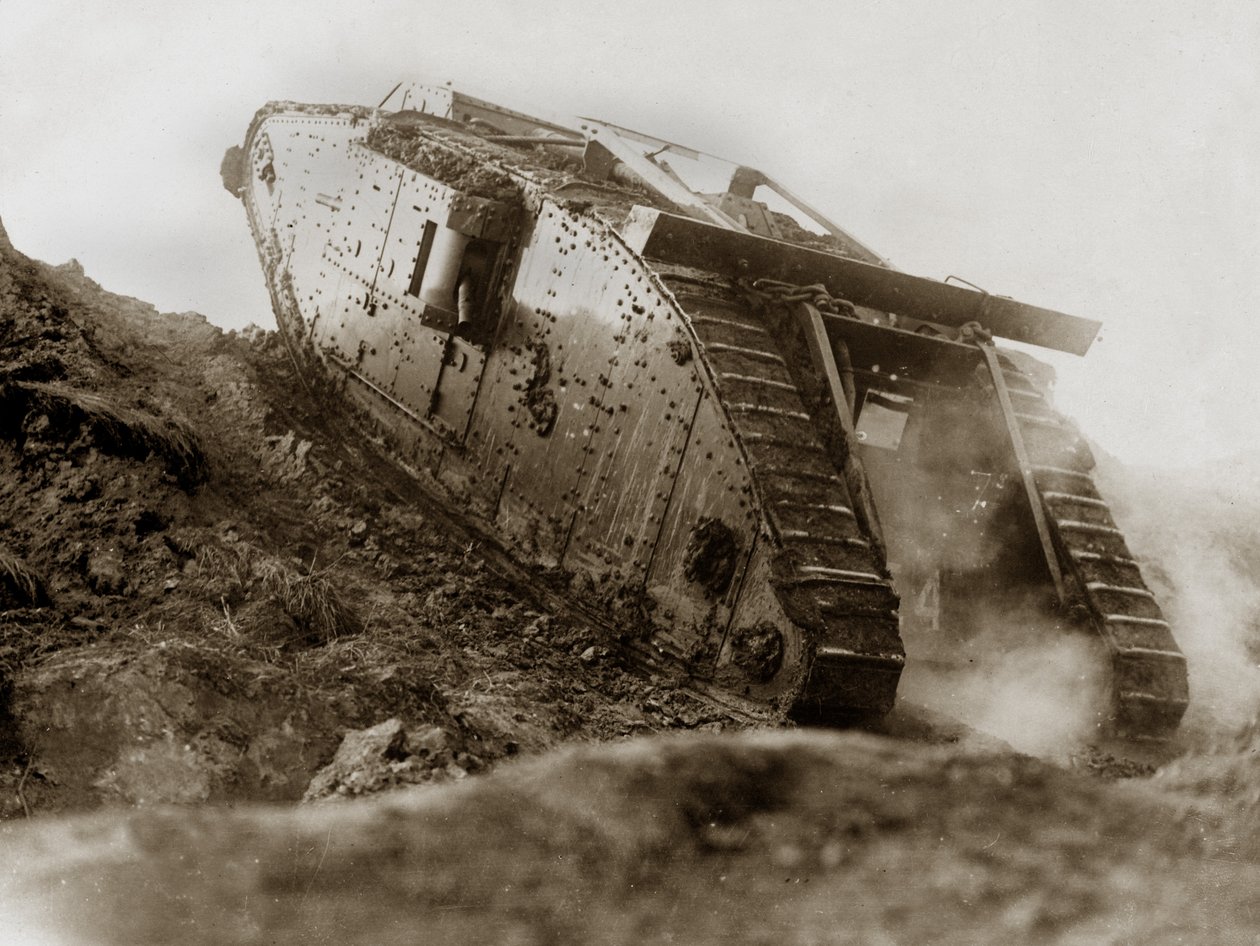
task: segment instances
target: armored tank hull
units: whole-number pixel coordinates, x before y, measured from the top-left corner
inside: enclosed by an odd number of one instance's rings
[[[1160,736],[1175,728],[1187,703],[1186,663],[1090,475],[1089,449],[1035,383],[1036,363],[994,348],[993,335],[1084,354],[1099,324],[960,286],[905,275],[762,173],[601,121],[544,121],[442,88],[417,86],[391,92],[396,109],[271,103],[224,161],[224,184],[245,203],[282,334],[304,368],[324,372],[386,432],[396,451],[454,511],[492,536],[519,562],[559,576],[617,637],[625,654],[740,712],[838,722],[880,716],[893,705],[909,642],[925,660],[946,660],[997,613],[1018,626],[1088,639],[1108,680],[1101,718],[1117,733]]]

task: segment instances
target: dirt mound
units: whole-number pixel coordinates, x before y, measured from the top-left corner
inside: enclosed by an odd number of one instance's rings
[[[1202,870],[1205,855],[1224,856],[1202,841],[1200,821],[1142,791],[1087,779],[1014,754],[966,753],[858,734],[768,733],[753,736],[660,738],[573,751],[503,768],[487,778],[348,804],[193,814],[166,811],[10,827],[4,834],[10,856],[1,897],[11,936],[58,935],[64,943],[524,943],[1242,942],[1255,927],[1248,911],[1258,875],[1254,852],[1233,852],[1227,872]],[[374,735],[379,748],[400,738],[392,725]]]
[[[0,232],[0,523],[0,719],[3,725],[0,815],[115,804],[302,798],[313,774],[329,763],[345,735],[397,717],[415,732],[443,732],[443,752],[413,762],[388,784],[440,780],[488,768],[504,757],[570,741],[714,722],[700,707],[605,664],[597,637],[580,622],[553,612],[546,599],[428,505],[425,495],[310,378],[299,377],[274,334],[255,330],[224,334],[196,314],[162,314],[144,302],[104,291],[75,263],[51,267],[21,256]]]

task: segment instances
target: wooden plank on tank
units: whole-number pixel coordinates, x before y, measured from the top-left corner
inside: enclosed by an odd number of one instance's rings
[[[1000,337],[1081,355],[1087,352],[1101,326],[1098,322],[905,273],[784,242],[769,239],[648,208],[636,207],[621,230],[629,245],[645,257],[719,273],[731,277],[766,278],[804,285],[822,283],[833,296],[846,299],[855,305],[955,327],[975,320]]]

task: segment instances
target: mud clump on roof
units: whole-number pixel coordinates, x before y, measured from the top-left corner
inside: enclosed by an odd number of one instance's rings
[[[839,236],[829,233],[819,234],[807,229],[799,224],[792,216],[775,211],[770,211],[771,218],[778,229],[782,240],[809,248],[862,260],[863,255],[857,248]]]
[[[418,172],[452,187],[466,194],[517,206],[523,203],[521,187],[512,177],[500,169],[471,157],[442,146],[417,130],[404,125],[380,125],[370,130],[367,139],[368,146]]]

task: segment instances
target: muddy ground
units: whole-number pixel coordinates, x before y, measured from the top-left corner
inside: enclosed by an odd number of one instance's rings
[[[719,722],[658,684],[620,672],[589,628],[547,608],[543,576],[504,575],[476,543],[437,515],[413,481],[363,436],[313,379],[298,377],[277,335],[256,331],[226,335],[195,314],[161,315],[145,303],[104,292],[73,264],[52,268],[23,258],[6,241],[0,248],[0,515],[5,525],[0,567],[6,597],[0,623],[8,760],[0,814],[167,802],[298,801],[347,733],[398,717],[418,744],[397,752],[389,768],[343,785],[321,780],[321,791],[355,794],[388,784],[464,778],[517,753],[535,753],[569,740],[598,739]]]
[[[1253,942],[1260,927],[1257,740],[1245,697],[1256,668],[1232,657],[1233,689],[1191,718],[1187,736],[1151,766],[1092,754],[1044,762],[909,706],[898,711],[882,733],[756,732],[671,688],[620,669],[601,639],[541,576],[521,572],[448,519],[315,379],[299,377],[276,335],[258,330],[225,334],[196,314],[168,314],[101,289],[74,263],[51,267],[18,254],[0,229],[0,809],[4,942],[124,943],[699,942],[833,943],[1004,942]],[[1232,525],[1240,570],[1260,565],[1260,542]],[[1131,509],[1125,527],[1156,548],[1161,531]],[[1155,581],[1180,603],[1177,574],[1156,564]]]

